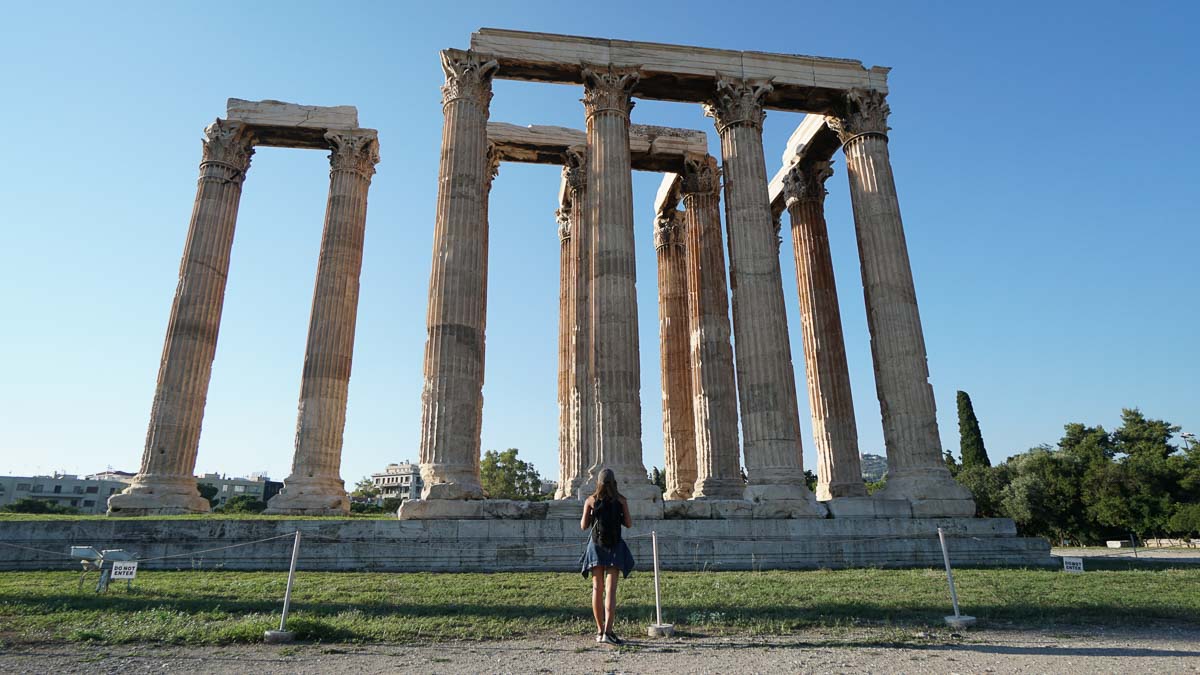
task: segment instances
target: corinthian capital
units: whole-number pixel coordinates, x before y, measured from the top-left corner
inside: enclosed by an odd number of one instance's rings
[[[471,101],[485,109],[489,106],[492,96],[491,86],[493,77],[498,69],[498,63],[474,52],[451,49],[441,51],[441,60],[446,79],[442,89],[444,106],[453,101],[463,99]]]
[[[684,242],[681,224],[682,217],[678,209],[672,208],[659,213],[655,219],[654,242],[656,250],[666,246],[682,246]]]
[[[561,241],[565,242],[571,238],[571,213],[572,209],[568,205],[558,209],[555,213],[558,226],[558,233]]]
[[[249,166],[255,140],[253,135],[246,126],[239,122],[217,119],[204,129],[205,138],[202,142],[202,164],[209,163],[220,164],[240,174],[244,174]]]
[[[684,170],[680,184],[681,194],[685,197],[692,195],[705,195],[718,196],[720,188],[720,171],[715,158],[710,155],[692,156],[685,157]]]
[[[563,170],[563,176],[571,193],[572,200],[586,189],[587,176],[586,169],[586,153],[584,148],[571,148],[566,152]]]
[[[856,136],[865,134],[886,135],[889,128],[887,124],[890,108],[886,101],[886,94],[874,90],[852,89],[846,93],[842,112],[837,115],[826,116],[826,122],[831,129],[836,132],[843,144]]]
[[[329,143],[332,151],[329,157],[332,171],[353,171],[369,181],[375,172],[375,166],[380,160],[377,133],[373,130],[339,130],[327,132],[324,137]]]
[[[716,92],[713,98],[704,105],[705,114],[714,119],[719,133],[723,132],[726,128],[737,125],[749,125],[761,130],[765,115],[762,103],[764,97],[774,89],[769,81],[747,79],[719,76],[716,83]]]
[[[615,111],[628,118],[634,104],[631,97],[633,88],[641,78],[637,67],[618,67],[611,65],[605,66],[584,66],[581,73],[584,86],[584,96],[582,100],[588,118],[601,111]]]
[[[824,186],[825,181],[834,173],[830,161],[812,161],[794,164],[784,177],[783,192],[785,203],[788,207],[800,202],[812,202],[823,203],[827,191]]]

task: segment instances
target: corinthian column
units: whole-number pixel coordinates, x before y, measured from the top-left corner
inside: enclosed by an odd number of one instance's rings
[[[197,493],[194,471],[203,415],[217,341],[236,219],[243,184],[253,150],[253,137],[243,125],[218,119],[206,129],[198,186],[165,339],[146,442],[139,471],[128,488],[108,500],[108,515],[158,515],[209,512],[209,503]]]
[[[790,352],[778,252],[778,240],[773,223],[762,143],[763,99],[771,90],[770,84],[719,77],[714,98],[706,107],[706,114],[714,118],[721,141],[725,183],[726,220],[729,238],[736,358],[748,486],[744,495],[753,501],[793,500],[796,516],[825,516],[825,511],[805,485],[793,369]]]
[[[269,501],[267,513],[307,515],[339,515],[349,513],[349,502],[340,473],[341,458],[356,321],[369,185],[379,159],[377,135],[374,130],[331,131],[324,135],[331,147],[330,187],[318,265],[302,378],[292,472],[284,481],[283,490]]]
[[[664,446],[665,500],[685,500],[691,498],[697,475],[692,397],[690,339],[688,323],[689,309],[684,231],[681,214],[672,205],[656,219],[654,240],[657,256]]]
[[[560,471],[555,499],[564,499],[571,494],[569,483],[578,472],[578,461],[572,441],[571,424],[571,395],[573,375],[572,335],[574,327],[575,293],[575,268],[572,257],[571,205],[565,203],[556,213],[560,243],[560,293],[558,351],[558,381],[557,398],[559,409],[558,423]]]
[[[446,50],[440,53],[446,80],[442,89],[444,121],[438,188],[424,368],[420,457],[424,499],[483,499],[479,476],[480,426],[482,420],[487,266],[487,199],[492,173],[486,129],[492,78],[498,67],[495,62],[472,52]]]
[[[742,495],[744,488],[739,469],[738,422],[724,247],[719,212],[720,175],[715,158],[707,156],[686,160],[681,183],[681,192],[684,205],[687,286],[689,293],[689,331],[691,335],[691,365],[695,442],[697,473],[693,494],[697,498],[736,498]]]
[[[588,224],[586,148],[580,147],[567,151],[563,174],[570,203],[570,244],[568,253],[573,274],[572,303],[570,314],[572,322],[569,338],[569,385],[570,451],[569,462],[561,463],[565,471],[560,471],[560,483],[557,494],[559,499],[580,498],[582,493],[596,478],[588,474],[594,463],[595,413],[593,402],[595,393],[591,369],[591,322],[590,305],[592,232]]]
[[[814,161],[794,166],[785,177],[784,188],[785,202],[789,212],[798,286],[809,405],[818,460],[818,483],[816,493],[818,500],[867,495],[862,479],[855,420],[838,300],[824,212],[825,181],[833,172],[828,161]]]
[[[633,219],[631,161],[629,143],[629,115],[632,108],[631,92],[639,77],[637,70],[611,67],[585,67],[582,72],[585,91],[583,101],[586,110],[588,223],[593,230],[591,306],[592,324],[592,360],[595,395],[596,433],[593,477],[601,467],[613,469],[627,498],[661,504],[661,493],[648,481],[642,459],[639,349]]]
[[[877,391],[880,402],[889,467],[887,487],[876,497],[910,500],[915,516],[971,516],[975,508],[970,493],[951,477],[943,461],[933,393],[928,378],[926,351],[887,144],[887,118],[890,111],[881,92],[857,90],[848,93],[841,115],[828,117],[826,122],[840,136],[846,158],[858,242]]]

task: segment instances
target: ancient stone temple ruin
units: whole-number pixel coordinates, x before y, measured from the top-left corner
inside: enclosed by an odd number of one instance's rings
[[[194,476],[203,413],[217,341],[241,189],[256,146],[330,150],[330,186],[303,368],[293,467],[282,492],[270,500],[268,512],[335,516],[348,512],[348,500],[339,473],[356,319],[368,191],[379,155],[376,130],[359,128],[356,109],[346,106],[330,108],[229,99],[227,116],[205,128],[199,182],[170,316],[141,466],[130,487],[109,499],[110,515],[146,515],[207,512],[210,504],[199,495]]]
[[[335,549],[314,568],[428,569],[556,569],[571,564],[581,502],[603,467],[615,470],[638,527],[658,532],[665,567],[733,568],[927,564],[938,561],[937,528],[953,533],[959,562],[1044,564],[1050,559],[1044,540],[1018,538],[1011,520],[974,518],[973,498],[945,468],[916,297],[889,155],[887,67],[866,68],[858,61],[482,29],[471,37],[470,49],[441,51],[443,132],[438,180],[420,424],[421,499],[403,503],[396,521],[344,528],[376,546],[378,562],[349,560]],[[141,469],[129,488],[109,501],[110,515],[206,512],[193,476],[241,186],[255,145],[328,149],[331,183],[302,378],[293,469],[268,513],[336,516],[349,510],[340,470],[368,190],[379,155],[376,131],[359,128],[356,110],[230,99],[228,113],[205,130],[199,185],[168,328]],[[556,219],[561,244],[558,335],[559,489],[552,502],[489,500],[479,481],[487,312],[489,196],[504,161],[562,166],[558,203],[547,205],[547,230]],[[889,472],[886,489],[868,497],[860,472],[856,421],[824,212],[825,187],[840,149],[850,190]],[[649,483],[643,458],[635,245],[656,248],[666,492]],[[581,129],[516,125],[488,119],[497,77],[575,87],[582,94]],[[794,251],[807,394],[818,461],[816,494],[807,488],[779,249],[787,237]],[[710,157],[706,132],[632,123],[635,98],[696,103],[713,122],[721,157]],[[808,113],[788,142],[778,169],[769,174],[761,127],[769,109]],[[632,170],[661,172],[653,230],[635,238]],[[413,544],[443,548],[467,545],[461,554],[422,555]]]
[[[560,500],[578,499],[604,467],[613,468],[639,517],[713,518],[736,513],[765,518],[973,516],[971,494],[952,479],[943,462],[924,342],[887,147],[887,68],[865,68],[857,61],[708,49],[484,29],[472,36],[471,49],[442,51],[444,132],[429,304],[421,446],[425,503],[404,506],[401,518],[487,516],[478,471],[485,351],[488,198],[500,161],[562,163],[559,373]],[[845,156],[858,236],[874,365],[890,470],[887,489],[868,498],[860,475],[856,425],[823,209],[824,185],[839,147]],[[662,170],[653,243],[657,251],[667,494],[648,484],[643,460],[631,170]],[[585,132],[488,124],[493,79],[506,78],[581,87]],[[799,283],[808,394],[819,459],[817,496],[805,487],[797,400],[779,258],[781,215],[787,209]],[[696,103],[712,118],[722,147],[720,164],[708,155],[703,132],[636,126],[630,120],[635,97]],[[768,179],[761,129],[768,108],[809,113],[792,138],[777,177]],[[726,278],[718,202],[723,188],[730,268]]]

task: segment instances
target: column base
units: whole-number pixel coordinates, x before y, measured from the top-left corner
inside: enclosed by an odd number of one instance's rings
[[[815,493],[818,501],[825,502],[835,498],[858,497],[863,497],[867,496],[866,485],[860,480],[858,481],[829,483],[827,484],[819,482]]]
[[[488,498],[481,486],[477,468],[469,465],[434,464],[436,465],[422,465],[421,473],[424,486],[420,500],[480,500]]]
[[[680,488],[672,490],[669,490],[663,493],[663,500],[687,500],[693,497],[691,490]]]
[[[913,517],[972,517],[975,513],[975,503],[969,490],[953,479],[947,470],[912,472],[888,476],[886,486],[872,497],[887,500],[905,499],[910,503]]]
[[[270,499],[265,514],[274,515],[337,516],[349,514],[349,500],[344,488],[344,482],[339,479],[313,480],[309,479],[297,480],[285,479],[282,491]]]
[[[744,491],[744,498],[757,504],[766,502],[781,501],[791,514],[792,518],[810,517],[815,518],[825,518],[828,514],[827,507],[816,500],[815,496],[805,485],[785,484],[759,484],[747,486]]]
[[[107,515],[116,517],[137,516],[177,515],[207,513],[211,511],[211,506],[208,500],[200,496],[194,477],[160,477],[151,476],[135,477],[134,482],[122,492],[109,497]]]
[[[695,499],[741,499],[746,488],[745,484],[740,478],[709,478],[697,481],[694,495]]]

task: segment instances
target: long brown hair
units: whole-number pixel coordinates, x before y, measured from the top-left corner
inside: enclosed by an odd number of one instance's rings
[[[619,500],[621,496],[619,492],[614,472],[608,468],[602,469],[597,478],[595,490],[592,495],[593,501],[604,499],[614,499]]]

